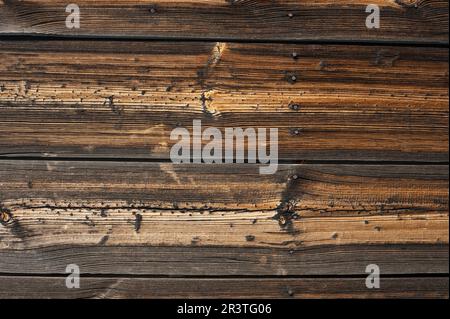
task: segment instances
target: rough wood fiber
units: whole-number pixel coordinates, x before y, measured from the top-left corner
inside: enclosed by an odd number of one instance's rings
[[[65,23],[67,15],[65,8],[71,2],[56,0],[11,1],[3,0],[0,4],[0,34],[27,35],[49,35],[148,38],[214,39],[296,41],[303,40],[326,41],[370,41],[430,43],[448,43],[448,0],[378,0],[369,2],[360,0],[331,0],[311,1],[286,0],[268,1],[244,0],[198,0],[168,1],[156,0],[149,2],[123,0],[119,1],[94,0],[80,0],[76,2],[80,6],[81,29],[68,29]],[[369,14],[365,12],[368,3],[379,5],[381,12],[381,29],[366,29],[366,19]]]
[[[3,221],[0,231],[2,249],[24,249],[57,245],[108,245],[201,246],[267,247],[287,247],[356,244],[415,244],[448,243],[448,166],[344,165],[281,165],[276,175],[259,176],[258,165],[176,165],[165,163],[110,162],[0,161],[0,189]]]
[[[187,298],[243,298],[403,298],[448,298],[448,277],[426,278],[384,278],[381,289],[368,290],[365,285],[365,278],[343,278],[337,279],[329,278],[300,279],[295,278],[283,279],[278,278],[268,279],[248,279],[244,278],[236,279],[213,279],[159,278],[82,278],[83,286],[79,289],[67,289],[65,285],[65,278],[51,277],[10,277],[0,276],[0,298],[65,298]]]
[[[177,126],[191,128],[193,119],[201,119],[204,127],[279,127],[279,158],[287,160],[359,160],[448,162],[448,50],[435,48],[361,46],[249,44],[218,43],[66,41],[0,41],[0,155],[41,155],[66,157],[167,158],[174,141],[170,141],[170,132]]]
[[[127,276],[139,275],[160,276],[316,276],[346,276],[351,275],[366,276],[366,266],[372,264],[377,264],[384,275],[398,275],[441,274],[448,273],[449,255],[449,244],[391,245],[336,245],[288,248],[282,247],[267,248],[245,247],[213,247],[191,246],[176,247],[128,246],[107,246],[104,241],[88,246],[52,246],[34,249],[0,249],[0,274],[32,274],[64,275],[68,264],[77,264],[83,274]]]

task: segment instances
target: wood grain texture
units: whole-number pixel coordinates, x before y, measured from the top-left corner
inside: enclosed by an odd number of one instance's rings
[[[176,142],[170,140],[170,131],[180,126],[190,129],[194,119],[202,120],[203,127],[274,127],[279,129],[279,158],[286,160],[355,160],[448,162],[448,50],[443,48],[367,46],[249,44],[188,42],[54,41],[0,41],[0,155],[58,156],[62,157],[169,158],[170,147]]]
[[[170,163],[21,161],[0,161],[0,188],[3,222],[0,232],[2,249],[22,249],[69,244],[92,245],[100,243],[107,246],[124,245],[269,247],[293,248],[326,245],[375,244],[429,244],[448,243],[448,166],[304,165],[281,165],[276,175],[259,175],[258,165],[174,165]]]
[[[66,28],[66,0],[0,1],[0,298],[448,298],[449,234],[448,141],[448,0],[374,0],[381,9],[381,29],[366,29],[366,1],[225,0],[133,1],[80,0],[81,29]],[[201,120],[203,127],[279,128],[279,167],[275,175],[260,175],[257,164],[172,164],[169,157],[172,129],[180,127],[192,128],[193,120]],[[67,290],[65,280],[67,264],[79,264],[82,276],[81,289]],[[377,264],[381,271],[381,289],[368,290],[365,285],[366,265]]]
[[[122,278],[81,278],[80,289],[67,289],[65,285],[65,278],[45,277],[10,277],[0,276],[0,298],[101,298],[187,298],[200,298],[204,299],[215,298],[313,298],[448,298],[449,277],[417,278],[384,278],[382,287],[378,289],[368,290],[365,285],[365,278],[306,278],[300,279],[294,278],[286,279],[274,278],[248,279],[244,278],[236,279],[214,279]]]
[[[325,41],[369,41],[431,43],[436,44],[448,43],[448,0],[417,0],[413,1],[399,0],[394,1],[380,0],[369,2],[360,0],[344,1],[279,0],[275,1],[240,0],[198,0],[168,1],[156,0],[149,2],[123,0],[114,2],[103,0],[77,0],[81,13],[81,29],[68,29],[65,24],[67,14],[64,9],[69,4],[65,1],[43,0],[15,1],[2,0],[0,4],[0,34],[24,35],[22,34],[115,37],[167,38],[255,40],[273,40],[296,41],[302,40]],[[381,11],[381,29],[366,29],[366,7],[369,3],[377,4]]]
[[[196,276],[200,277],[223,276],[345,276],[366,276],[366,266],[372,264],[377,264],[384,275],[416,276],[448,273],[449,257],[449,244],[353,245],[324,245],[320,246],[287,248],[283,247],[266,248],[248,247],[224,247],[186,246],[182,247],[154,246],[107,246],[103,242],[88,246],[62,245],[31,249],[0,249],[0,273],[13,275],[64,275],[68,264],[77,264],[84,275],[96,276],[109,275],[129,277],[137,275],[142,276]]]

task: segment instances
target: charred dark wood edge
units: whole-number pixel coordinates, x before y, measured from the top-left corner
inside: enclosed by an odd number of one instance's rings
[[[55,161],[78,162],[122,162],[127,163],[131,162],[142,163],[174,163],[169,158],[151,158],[129,157],[89,157],[77,156],[67,157],[67,153],[62,156],[55,153],[27,153],[0,153],[0,161],[43,161],[48,162]],[[348,159],[326,160],[316,160],[312,159],[308,160],[296,159],[279,159],[277,164],[284,165],[295,165],[297,164],[312,165],[379,165],[416,166],[449,166],[448,155],[446,155],[446,160],[434,161],[425,161],[386,160],[352,160]],[[246,161],[242,164],[254,165]]]
[[[260,44],[265,44],[269,43],[276,44],[335,45],[381,46],[414,47],[449,48],[449,42],[430,41],[418,42],[414,41],[366,40],[345,40],[333,39],[315,40],[311,39],[303,40],[288,40],[275,38],[271,39],[234,38],[220,37],[171,37],[133,36],[89,35],[68,35],[48,34],[44,35],[40,34],[32,34],[0,33],[0,41],[91,41],[100,41],[137,42],[209,42],[213,43],[218,42],[237,43]]]

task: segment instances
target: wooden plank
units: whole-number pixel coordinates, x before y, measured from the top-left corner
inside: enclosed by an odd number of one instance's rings
[[[182,247],[124,246],[107,246],[100,243],[90,246],[52,246],[34,249],[0,249],[0,273],[13,275],[18,274],[31,274],[64,275],[68,264],[77,264],[82,274],[129,276],[133,275],[148,276],[319,276],[347,276],[352,275],[365,276],[367,265],[378,264],[383,275],[398,275],[443,274],[448,273],[449,257],[449,246],[444,244],[398,245],[335,245],[291,248],[219,247],[188,246]]]
[[[176,165],[169,163],[47,161],[0,161],[0,198],[4,221],[0,231],[0,249],[20,249],[60,245],[137,245],[172,246],[303,247],[326,245],[375,244],[427,244],[448,243],[448,166],[344,165],[281,165],[275,175],[259,175],[258,165],[235,164],[223,165]]]
[[[279,158],[286,160],[362,160],[448,162],[448,49],[372,46],[300,45],[180,42],[62,41],[0,41],[0,155],[33,156],[139,158],[168,159],[171,145],[170,132],[179,125],[191,130],[194,119],[202,120],[203,127],[213,126],[223,130],[227,127],[279,128]]]
[[[96,0],[80,0],[76,2],[80,9],[80,29],[68,29],[65,22],[68,15],[66,11],[67,1],[44,0],[12,1],[2,0],[0,4],[0,34],[24,35],[23,34],[80,36],[160,38],[178,38],[252,40],[272,40],[295,41],[305,40],[322,41],[371,41],[433,43],[441,44],[448,43],[448,0],[408,1],[379,0],[370,2],[358,0],[314,1],[279,0],[275,1],[243,1],[195,0],[171,1],[155,0],[150,3],[127,0],[116,1]],[[366,8],[369,3],[380,6],[380,29],[367,29],[366,24]]]
[[[66,289],[65,278],[51,277],[10,277],[0,276],[0,298],[4,299],[17,298],[103,298],[187,298],[236,298],[323,298],[448,298],[449,277],[415,278],[382,278],[380,289],[366,289],[365,278],[297,278],[281,279],[277,278],[251,279],[244,278],[236,279],[216,279],[156,278],[81,278],[80,289]]]

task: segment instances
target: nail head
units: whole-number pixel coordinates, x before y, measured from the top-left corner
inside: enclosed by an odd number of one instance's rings
[[[300,105],[296,103],[291,103],[289,107],[290,107],[291,111],[292,110],[298,111],[300,109]]]

